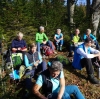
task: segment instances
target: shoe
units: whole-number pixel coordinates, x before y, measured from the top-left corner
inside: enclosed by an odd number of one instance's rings
[[[57,52],[59,49],[59,45],[57,45]]]
[[[94,65],[99,68],[100,68],[100,66],[98,62],[94,62],[93,65]]]
[[[62,45],[60,45],[60,51],[62,51]]]
[[[94,84],[100,84],[100,81],[99,80],[95,78],[93,74],[89,74],[88,77],[89,81]]]

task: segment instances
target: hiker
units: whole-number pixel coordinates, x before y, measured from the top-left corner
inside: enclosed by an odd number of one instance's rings
[[[98,49],[99,51],[100,47],[99,44],[95,36],[91,34],[91,29],[87,29],[86,32],[83,37],[84,40],[88,37],[92,39],[93,40],[95,45],[96,45],[96,49]]]
[[[63,70],[63,66],[62,63],[61,63],[58,61],[54,61],[52,62],[53,63],[49,62],[48,67],[48,69],[41,73],[38,78],[35,85],[33,87],[33,93],[41,99],[71,99],[70,95],[72,94],[75,95],[76,99],[85,99],[84,97],[76,85],[71,85],[65,86],[65,82]],[[39,91],[41,87],[42,88],[42,92],[44,92],[42,95]]]
[[[63,34],[61,33],[61,29],[57,29],[57,32],[54,36],[54,38],[57,50],[58,50],[62,51],[63,41]]]
[[[22,58],[27,50],[27,46],[25,40],[23,40],[23,33],[19,32],[17,35],[17,37],[12,41],[11,46],[11,50],[10,47],[7,51],[7,54],[4,56],[7,58],[6,61],[6,66],[10,65],[11,60],[10,57],[10,53],[15,54],[13,53],[18,53],[22,54]]]
[[[38,52],[36,51],[37,47],[38,46],[34,43],[32,44],[31,44],[29,52],[26,53],[24,58],[25,64],[25,65],[27,68],[31,68],[32,70],[32,75],[33,73],[32,77],[33,76],[35,75],[33,74],[41,71],[44,71],[46,68],[46,62],[42,60],[42,56],[41,56],[40,52]]]
[[[52,42],[49,40],[48,39],[48,38],[44,32],[44,27],[42,26],[39,27],[39,32],[36,33],[36,39],[37,47],[37,51],[40,52],[40,47],[44,47],[42,46],[47,45],[53,50],[54,53],[56,54],[56,53],[53,46]]]
[[[100,84],[100,81],[99,80],[95,78],[94,73],[94,72],[92,65],[94,64],[91,64],[95,62],[95,58],[98,57],[98,60],[100,60],[99,56],[100,58],[100,52],[97,50],[91,47],[92,43],[93,42],[91,38],[86,38],[83,44],[79,45],[75,52],[72,65],[75,69],[79,69],[80,71],[85,65],[87,73],[89,81],[94,84]]]
[[[24,58],[26,69],[25,75],[28,76],[28,75],[32,78],[33,77],[39,73],[47,69],[46,62],[42,60],[42,56],[41,56],[40,52],[38,52],[36,51],[37,47],[38,46],[34,43],[32,44],[31,44],[29,52],[26,53]],[[21,73],[20,71],[20,76],[22,76],[22,74],[24,70],[24,69],[22,66],[20,69]],[[27,86],[30,87],[28,86],[29,84],[31,82],[27,81],[31,79],[27,79],[26,82],[28,83]]]
[[[80,42],[81,38],[79,35],[80,34],[80,30],[79,29],[75,29],[75,33],[74,31],[75,35],[73,35],[70,45],[70,52],[72,56],[74,53],[75,48],[79,46],[77,45],[79,45],[83,42]]]
[[[12,51],[13,52],[23,52],[27,51],[27,46],[25,40],[23,40],[23,33],[19,32],[17,35],[17,37],[13,40],[11,45]]]

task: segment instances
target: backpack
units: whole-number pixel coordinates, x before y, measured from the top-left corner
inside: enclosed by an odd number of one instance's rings
[[[53,54],[53,50],[48,46],[44,45],[46,46],[43,46],[43,53],[47,56],[49,56]]]
[[[15,67],[20,66],[22,63],[22,53],[13,53],[12,56],[12,60],[14,68]]]

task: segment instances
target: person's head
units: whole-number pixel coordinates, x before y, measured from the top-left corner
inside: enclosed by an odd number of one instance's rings
[[[23,33],[21,32],[20,31],[17,35],[18,40],[22,40],[23,36]]]
[[[31,53],[32,52],[36,52],[37,46],[35,43],[32,43],[30,46]]]
[[[85,42],[85,45],[89,47],[91,47],[91,46],[93,42],[93,40],[91,38],[87,37],[84,42]]]
[[[61,29],[57,29],[57,34],[60,34],[61,33]]]
[[[44,31],[44,27],[42,26],[40,26],[39,29],[42,34]]]
[[[79,29],[75,29],[75,35],[79,35],[80,31]]]
[[[50,76],[54,78],[56,78],[60,73],[63,69],[63,64],[61,62],[57,61],[53,61],[49,67],[50,72]]]
[[[86,35],[90,35],[91,31],[91,29],[87,29],[86,31]]]

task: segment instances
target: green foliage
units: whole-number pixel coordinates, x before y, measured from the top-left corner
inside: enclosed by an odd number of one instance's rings
[[[61,62],[62,63],[64,64],[62,65],[68,65],[69,63],[69,61],[67,57],[60,55],[58,57],[57,55],[57,60]]]

